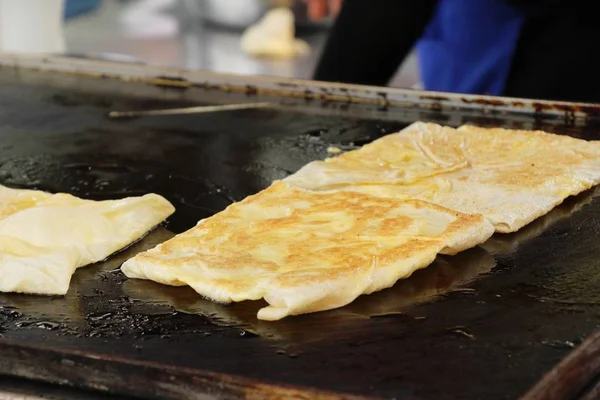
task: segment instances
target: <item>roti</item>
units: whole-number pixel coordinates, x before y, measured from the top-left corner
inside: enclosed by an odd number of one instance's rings
[[[297,187],[319,191],[328,190],[347,190],[394,198],[414,198],[427,201],[465,213],[483,214],[494,226],[496,231],[504,233],[514,232],[551,210],[570,196],[576,195],[600,183],[600,143],[537,131],[527,131],[500,129],[489,129],[466,126],[455,129],[434,124],[417,122],[400,132],[385,136],[360,148],[323,161],[313,161],[284,180]]]
[[[136,241],[174,212],[174,208],[164,197],[154,194],[117,200],[99,201],[84,200],[65,193],[53,194],[40,191],[12,189],[0,185],[0,292],[13,292],[46,295],[64,295],[68,290],[71,277],[77,268],[100,261]]]
[[[121,270],[130,278],[147,279],[173,286],[188,285],[201,295],[218,302],[225,303],[264,299],[269,305],[258,312],[258,319],[273,321],[289,316],[326,310],[344,306],[360,296],[390,287],[399,279],[407,278],[415,271],[432,263],[438,253],[454,254],[483,242],[493,234],[493,226],[480,215],[462,214],[425,201],[386,198],[348,191],[314,192],[293,187],[283,181],[276,181],[267,189],[230,206],[222,212],[199,222],[197,226],[150,250],[136,256],[124,263]]]

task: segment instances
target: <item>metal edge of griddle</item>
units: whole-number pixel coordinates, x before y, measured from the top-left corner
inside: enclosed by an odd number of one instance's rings
[[[233,375],[194,369],[161,365],[151,362],[134,360],[73,350],[56,350],[52,348],[36,345],[26,345],[9,339],[0,339],[0,375],[37,380],[69,387],[89,389],[110,394],[167,400],[202,399],[218,398],[223,399],[265,399],[276,398],[348,400],[376,400],[378,397],[368,397],[304,387],[274,384]]]
[[[374,104],[384,107],[420,108],[435,111],[466,110],[476,110],[485,113],[527,114],[540,118],[562,118],[569,121],[576,120],[600,119],[600,104],[551,101],[490,96],[447,93],[409,89],[376,87],[285,78],[226,74],[206,71],[90,60],[55,56],[11,54],[0,54],[0,68],[25,68],[48,72],[60,72],[89,77],[118,79],[127,82],[139,82],[183,89],[197,87],[222,91],[283,97],[302,98],[306,100],[325,100],[333,102]]]
[[[200,87],[188,88],[182,91],[176,88],[166,88],[160,83],[148,84],[142,83],[124,84],[118,79],[97,79],[68,74],[40,73],[33,69],[28,69],[26,73],[19,69],[4,69],[3,72],[14,76],[16,80],[33,86],[50,84],[54,87],[70,90],[75,86],[84,91],[92,86],[94,92],[108,97],[151,98],[169,101],[184,102],[190,106],[201,104],[205,105],[209,93],[210,104],[222,105],[263,102],[269,102],[270,106],[265,108],[292,112],[309,113],[313,115],[336,116],[358,120],[397,121],[411,121],[424,120],[445,125],[458,126],[466,123],[501,124],[506,125],[509,121],[512,129],[539,129],[552,131],[552,127],[558,125],[573,127],[583,127],[588,125],[588,121],[581,119],[569,121],[559,118],[534,118],[525,113],[505,115],[501,113],[483,113],[477,110],[467,109],[442,112],[424,108],[412,107],[386,107],[373,103],[362,103],[334,102],[326,100],[309,101],[299,97],[252,96],[244,92],[206,91]],[[79,79],[85,79],[86,85],[82,85]]]

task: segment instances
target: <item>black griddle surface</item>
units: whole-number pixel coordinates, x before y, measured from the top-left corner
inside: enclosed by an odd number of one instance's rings
[[[172,201],[178,210],[168,222],[135,245],[103,263],[78,270],[66,298],[0,294],[0,341],[60,351],[72,351],[235,375],[273,383],[389,398],[440,399],[513,399],[523,393],[584,338],[600,326],[600,200],[591,192],[575,197],[515,235],[495,235],[487,244],[452,257],[439,257],[435,264],[388,290],[364,297],[341,309],[266,323],[255,318],[260,302],[220,305],[202,299],[189,288],[172,288],[144,281],[128,280],[117,270],[124,260],[192,226],[201,219],[297,170],[309,161],[325,157],[330,144],[348,149],[398,130],[417,119],[439,122],[452,119],[442,114],[416,113],[407,118],[389,119],[363,118],[355,111],[313,114],[299,111],[252,110],[213,114],[110,120],[105,115],[112,110],[177,107],[194,103],[185,94],[175,99],[167,88],[142,96],[142,86],[30,72],[0,71],[0,182],[8,186],[66,192],[86,198],[103,199],[157,192]],[[574,128],[556,122],[545,129],[592,139],[596,133],[595,127]],[[459,121],[515,127],[510,117],[476,117]],[[64,371],[63,383],[94,388],[90,381]],[[44,380],[56,380],[39,365],[28,376]],[[128,90],[106,95],[106,85],[126,85]],[[10,361],[15,374],[18,356],[8,361],[4,355],[0,370],[6,372]],[[208,104],[214,94],[200,92],[196,96]],[[152,382],[137,382],[138,387],[152,393]],[[109,392],[123,392],[123,387],[94,387]]]

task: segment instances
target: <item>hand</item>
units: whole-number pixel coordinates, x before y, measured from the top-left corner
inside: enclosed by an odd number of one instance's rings
[[[318,21],[323,19],[329,16],[334,17],[338,14],[341,8],[343,0],[304,0],[307,5],[309,18],[313,21]]]

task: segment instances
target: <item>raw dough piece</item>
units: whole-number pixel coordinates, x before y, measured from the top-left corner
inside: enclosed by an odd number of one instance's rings
[[[281,7],[270,10],[266,14],[258,23],[248,28],[243,34],[241,40],[241,46],[244,52],[252,56],[270,58],[287,59],[310,53],[310,47],[305,41],[295,38],[294,17],[293,13],[290,9]]]

